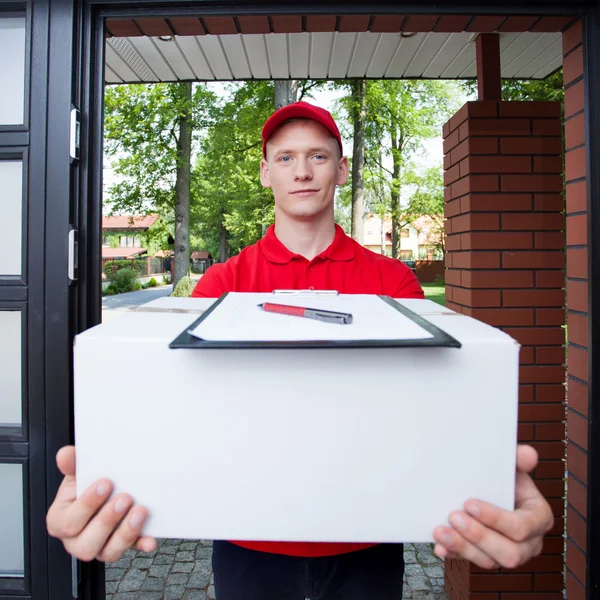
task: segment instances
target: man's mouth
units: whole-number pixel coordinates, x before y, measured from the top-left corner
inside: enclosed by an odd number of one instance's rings
[[[303,190],[298,190],[291,192],[294,195],[309,195],[318,192],[318,189],[301,189]]]

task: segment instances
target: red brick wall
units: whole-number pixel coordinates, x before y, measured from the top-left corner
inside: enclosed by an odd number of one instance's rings
[[[588,362],[587,231],[586,163],[584,111],[583,54],[581,23],[577,23],[563,33],[565,104],[565,134],[567,253],[568,334],[569,339],[568,356],[568,402],[567,421],[569,438],[567,448],[568,486],[567,531],[567,569],[566,584],[568,600],[583,600],[585,596],[586,566],[587,466]]]
[[[534,446],[542,459],[534,474],[538,486],[551,503],[556,517],[555,526],[547,538],[542,555],[513,572],[484,571],[462,561],[449,560],[446,567],[446,587],[451,599],[562,599],[564,462],[565,450],[564,364],[565,278],[563,177],[561,107],[555,102],[505,102],[486,101],[467,103],[444,127],[444,152],[446,216],[446,298],[450,308],[503,329],[521,343],[519,439]]]

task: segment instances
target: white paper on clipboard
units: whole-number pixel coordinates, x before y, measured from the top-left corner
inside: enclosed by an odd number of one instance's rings
[[[188,332],[193,336],[210,341],[269,342],[352,340],[417,340],[434,338],[432,334],[376,295],[356,294],[326,294],[312,293],[285,294],[229,293],[209,316]],[[268,302],[343,312],[353,314],[352,324],[332,324],[306,318],[265,312],[257,305]]]

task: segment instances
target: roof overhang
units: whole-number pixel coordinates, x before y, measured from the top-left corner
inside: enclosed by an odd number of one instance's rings
[[[290,15],[277,17],[254,17],[159,18],[107,20],[105,78],[107,83],[125,83],[267,79],[344,79],[348,78],[393,79],[462,79],[476,77],[476,37],[481,32],[497,32],[500,38],[502,78],[543,79],[562,66],[562,30],[572,21],[572,17],[471,17],[467,16],[423,17],[405,17],[393,15],[311,16]]]

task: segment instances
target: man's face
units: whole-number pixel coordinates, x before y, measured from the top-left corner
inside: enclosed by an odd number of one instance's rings
[[[344,185],[348,178],[348,163],[346,158],[340,156],[340,151],[337,142],[325,127],[311,120],[298,120],[283,125],[272,135],[267,144],[267,159],[261,161],[261,182],[264,187],[272,188],[277,212],[282,212],[291,218],[308,221],[332,209],[336,185]]]

